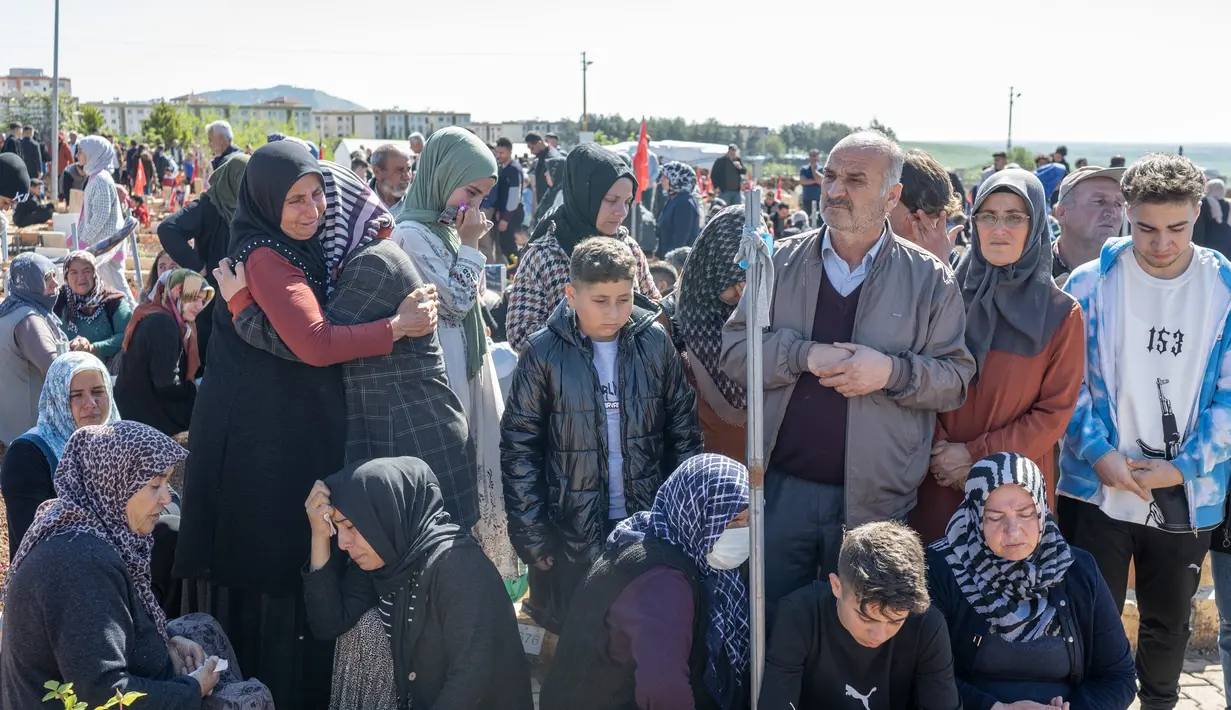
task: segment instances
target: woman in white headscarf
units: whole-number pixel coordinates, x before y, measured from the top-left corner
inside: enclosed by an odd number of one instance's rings
[[[93,135],[80,140],[76,160],[87,176],[83,206],[78,220],[76,243],[71,246],[75,249],[83,249],[111,236],[121,228],[124,222],[120,201],[111,173],[116,163],[115,151],[110,142],[101,136]],[[96,255],[99,262],[97,274],[106,284],[131,298],[132,294],[124,273],[124,264],[127,253],[127,245],[123,243],[107,254]]]

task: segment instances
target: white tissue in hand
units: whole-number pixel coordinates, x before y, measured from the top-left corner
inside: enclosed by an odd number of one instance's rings
[[[225,659],[220,659],[217,663],[215,668],[215,672],[220,674],[225,671],[229,668],[229,662]],[[194,673],[199,673],[205,668],[203,663]]]

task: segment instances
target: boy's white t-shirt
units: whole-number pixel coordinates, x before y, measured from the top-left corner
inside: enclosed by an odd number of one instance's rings
[[[1158,279],[1143,271],[1131,247],[1120,256],[1117,272],[1119,297],[1116,307],[1115,359],[1116,365],[1116,421],[1119,439],[1118,451],[1131,459],[1174,459],[1183,443],[1199,396],[1209,349],[1220,315],[1210,308],[1217,286],[1217,270],[1202,267],[1197,256],[1183,274],[1171,280]],[[1183,486],[1153,490],[1154,503],[1147,503],[1131,492],[1102,487],[1092,500],[1111,518],[1176,532],[1192,531],[1188,502]]]
[[[617,362],[618,340],[607,342],[593,341],[594,349],[594,365],[599,378],[601,398],[605,409],[607,426],[609,494],[608,498],[609,508],[608,515],[609,519],[623,519],[627,517],[624,487],[620,409]]]

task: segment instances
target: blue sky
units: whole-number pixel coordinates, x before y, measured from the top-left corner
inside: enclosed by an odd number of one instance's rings
[[[149,98],[222,88],[252,88],[284,83],[317,88],[373,108],[442,109],[470,112],[476,120],[575,117],[581,113],[580,51],[590,52],[589,109],[596,113],[666,115],[775,126],[794,121],[865,123],[874,115],[909,140],[999,140],[1005,136],[1008,85],[1022,92],[1014,114],[1014,140],[1231,142],[1231,83],[1227,78],[1231,4],[1209,0],[1035,0],[1031,2],[956,0],[885,0],[857,3],[811,2],[750,5],[719,0],[626,0],[602,3],[550,0],[520,3],[474,0],[453,3],[375,0],[217,0],[153,3],[143,0],[62,0],[61,73],[73,79],[75,93],[86,100]],[[0,41],[0,72],[14,66],[52,68],[52,0],[23,3],[20,21]]]

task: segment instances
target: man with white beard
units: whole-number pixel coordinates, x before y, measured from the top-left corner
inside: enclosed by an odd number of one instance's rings
[[[378,147],[371,155],[371,167],[374,174],[372,186],[385,206],[391,210],[405,195],[411,183],[411,155],[393,144],[385,144]]]

